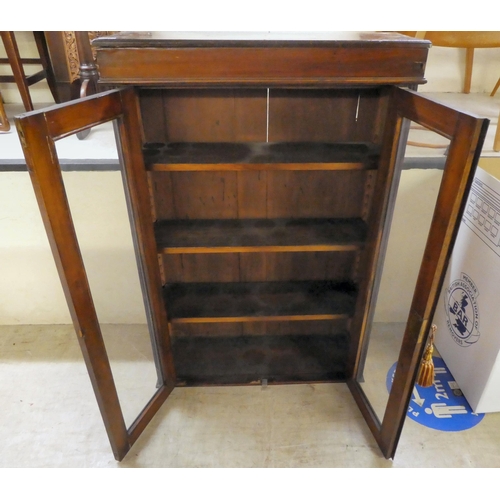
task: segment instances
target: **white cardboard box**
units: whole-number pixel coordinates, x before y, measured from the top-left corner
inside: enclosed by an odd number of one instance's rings
[[[438,328],[435,341],[436,347],[455,379],[471,407],[477,413],[495,412],[500,411],[500,181],[482,168],[478,167],[471,189],[446,277],[443,285],[434,320]]]

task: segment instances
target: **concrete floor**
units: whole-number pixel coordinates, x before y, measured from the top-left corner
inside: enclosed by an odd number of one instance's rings
[[[136,444],[120,464],[114,460],[72,327],[59,325],[31,326],[0,326],[0,398],[2,405],[0,416],[0,467],[344,467],[500,467],[500,413],[487,414],[477,426],[461,432],[446,432],[430,429],[407,418],[396,457],[393,461],[384,459],[345,384],[312,384],[283,386],[251,387],[176,388]],[[140,353],[134,357],[126,347],[116,352],[122,372],[134,373],[134,380],[144,372],[144,355]],[[134,390],[125,388],[120,395],[122,401],[142,406],[144,393],[154,393],[151,379],[137,382]],[[145,391],[135,390],[144,383]]]

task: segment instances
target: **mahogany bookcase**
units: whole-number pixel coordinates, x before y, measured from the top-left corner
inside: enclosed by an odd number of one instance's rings
[[[347,383],[385,457],[394,457],[439,292],[488,123],[484,120],[443,106],[414,92],[423,82],[429,42],[391,33],[231,33],[147,32],[118,34],[94,40],[100,85],[111,90],[15,119],[39,204],[80,343],[115,457],[120,461],[174,388],[195,385],[337,382]],[[158,377],[157,390],[130,428],[125,425],[63,184],[54,140],[115,119],[125,188]],[[383,418],[378,417],[363,388],[364,363],[390,221],[409,121],[415,122],[450,139],[442,182],[400,352],[394,352],[398,365]]]

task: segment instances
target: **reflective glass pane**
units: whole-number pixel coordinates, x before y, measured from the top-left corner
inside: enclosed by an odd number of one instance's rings
[[[442,177],[449,141],[441,136],[412,122],[410,128],[408,144],[405,152],[402,170],[395,198],[394,208],[386,223],[386,251],[382,255],[378,292],[373,307],[373,322],[368,328],[368,343],[364,365],[360,379],[361,385],[380,421],[383,417],[389,394],[388,387],[388,376],[398,358],[422,259]]]
[[[127,427],[131,424],[156,391],[157,375],[146,316],[121,174],[118,164],[118,156],[112,122],[94,128],[86,139],[80,140],[74,135],[55,142],[62,168],[65,187],[96,310],[125,420]]]

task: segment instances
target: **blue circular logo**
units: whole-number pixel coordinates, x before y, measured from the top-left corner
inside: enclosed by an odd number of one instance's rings
[[[461,431],[474,427],[484,418],[484,414],[476,414],[472,410],[442,358],[433,357],[435,372],[434,383],[430,388],[425,388],[415,385],[407,414],[413,420],[427,427],[443,431]],[[397,363],[393,364],[387,375],[386,381],[387,389],[391,389]]]
[[[456,280],[446,289],[444,306],[447,319],[447,325],[450,333],[454,341],[459,345],[463,347],[468,347],[478,341],[480,336],[479,327],[479,310],[477,302],[477,298],[479,294],[476,286],[472,279],[463,272],[461,278]]]

